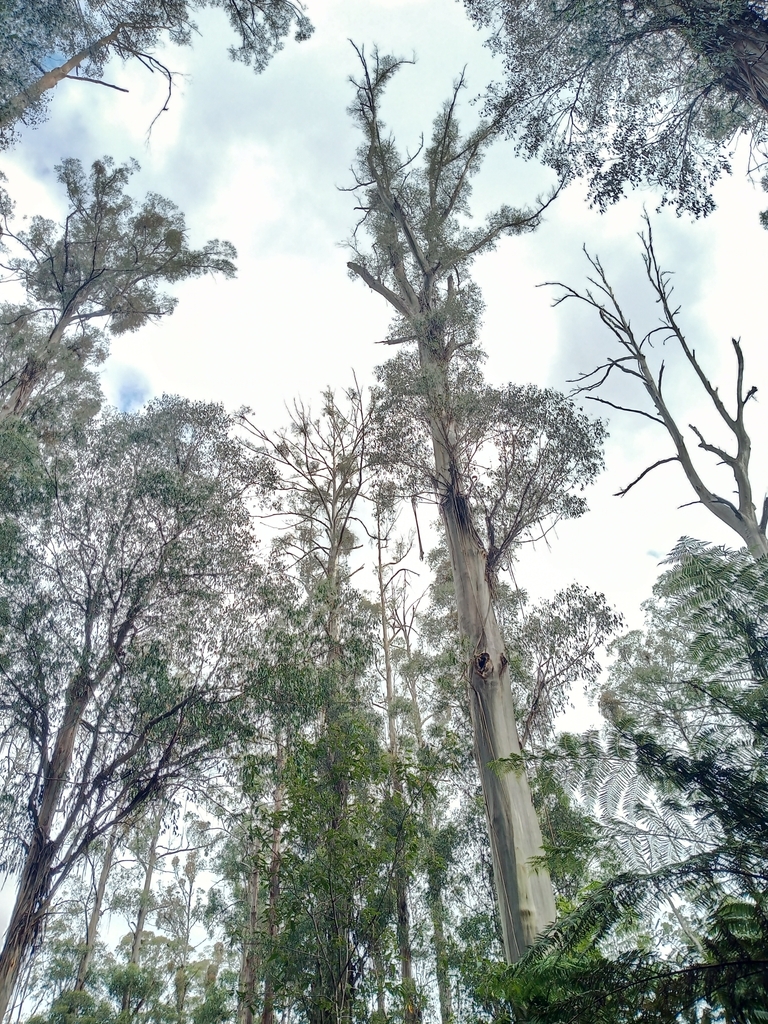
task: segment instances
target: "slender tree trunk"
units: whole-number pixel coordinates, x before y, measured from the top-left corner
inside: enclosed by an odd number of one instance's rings
[[[48,71],[8,101],[0,112],[0,129],[8,126],[23,117],[26,111],[43,96],[45,92],[56,86],[87,59],[114,43],[123,27],[122,22],[110,33],[99,39],[70,58],[61,65]]]
[[[417,1024],[421,1019],[421,1013],[413,974],[412,953],[410,930],[410,917],[407,893],[407,879],[405,871],[400,867],[396,873],[397,932],[400,960],[401,985],[403,997],[403,1019],[406,1024]]]
[[[436,973],[441,1020],[441,1024],[453,1024],[454,1015],[453,1006],[452,990],[448,968],[448,955],[443,922],[445,913],[442,899],[442,895],[439,891],[432,894],[429,901],[430,907],[430,913],[433,929],[433,942],[435,955]]]
[[[494,611],[492,586],[486,571],[486,552],[472,522],[470,506],[462,492],[459,471],[452,454],[456,441],[455,427],[444,413],[434,412],[431,424],[437,493],[451,559],[460,634],[468,650],[468,690],[475,756],[480,774],[493,861],[494,874],[505,953],[509,962],[514,962],[556,918],[555,904],[548,872],[530,863],[542,853],[542,836],[525,771],[496,771],[497,760],[521,753],[505,649]],[[426,338],[419,341],[420,362],[428,380],[435,381],[434,409],[439,410],[447,405],[443,400],[447,393],[446,362],[433,353],[446,351],[444,339]]]
[[[157,851],[163,815],[162,807],[158,807],[155,815],[146,864],[144,881],[138,908],[136,926],[133,937],[129,964],[139,966],[142,942],[151,899],[151,888],[157,860]],[[131,992],[129,986],[123,994],[121,1010],[125,1012],[129,1009]]]
[[[377,568],[385,675],[388,727],[388,740],[391,762],[392,794],[403,798],[403,789],[398,770],[398,747],[395,712],[395,693],[386,598],[385,566],[383,559],[383,540],[380,517],[377,523]],[[397,914],[397,935],[400,959],[403,1006],[403,1017],[405,1024],[417,1024],[421,1017],[413,974],[409,911],[407,889],[408,880],[404,865],[400,863],[395,865],[395,879]],[[395,856],[400,856],[397,848]]]
[[[256,991],[259,963],[255,942],[258,928],[260,883],[259,847],[255,842],[252,854],[251,867],[247,882],[248,917],[246,934],[243,946],[240,975],[238,1017],[239,1024],[254,1024],[255,1015]]]
[[[373,955],[374,970],[376,981],[376,995],[377,999],[376,1024],[383,1024],[387,1021],[385,990],[384,979],[384,963],[380,952],[377,948]]]
[[[11,915],[0,959],[0,1022],[4,1017],[10,1004],[24,959],[36,938],[47,910],[52,876],[52,866],[59,844],[51,838],[52,826],[70,770],[77,734],[90,694],[90,681],[84,676],[78,676],[70,688],[61,727],[58,732],[44,781],[34,829],[22,870],[16,901]]]
[[[441,1020],[441,1024],[453,1024],[453,1004],[452,991],[448,967],[447,945],[444,930],[445,909],[439,888],[431,887],[427,897],[433,929],[433,945],[435,956],[436,974]],[[418,747],[424,748],[423,725],[414,678],[408,678],[408,684],[411,700],[412,716]],[[430,800],[426,810],[427,821],[430,832],[434,832],[435,826],[433,811]],[[407,632],[405,638],[407,656],[410,661],[410,643]]]
[[[277,907],[280,891],[280,873],[282,838],[282,825],[280,821],[285,795],[284,783],[282,777],[285,760],[285,749],[281,737],[278,737],[276,747],[276,770],[277,780],[274,793],[273,804],[274,819],[269,874],[269,890],[267,920],[267,933],[270,943],[275,940],[277,933]],[[266,969],[264,980],[264,994],[261,1024],[274,1024],[274,983],[269,969]]]
[[[74,990],[83,991],[93,957],[106,887],[118,841],[117,835],[113,833],[108,841],[97,884],[93,905],[87,926],[85,946],[78,969]]]

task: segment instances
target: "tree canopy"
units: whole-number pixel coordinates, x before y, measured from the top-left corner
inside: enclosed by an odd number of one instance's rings
[[[637,0],[618,4],[604,1],[547,3],[538,0],[465,0],[469,14],[479,27],[490,32],[489,44],[504,64],[504,78],[490,87],[489,112],[517,141],[521,151],[555,168],[562,177],[585,176],[591,200],[601,209],[618,200],[627,190],[646,182],[659,187],[662,201],[700,217],[713,209],[712,185],[731,165],[731,151],[739,136],[753,149],[753,163],[760,166],[768,139],[768,17],[763,0],[718,0],[704,3]]]
[[[296,262],[277,260],[274,292],[246,279],[247,337],[230,282],[208,291],[203,275],[234,277],[234,246],[218,239],[193,247],[199,204],[186,216],[163,195],[134,196],[135,161],[61,159],[49,184],[63,190],[60,218],[23,210],[25,158],[7,158],[20,209],[0,188],[0,867],[14,900],[0,951],[0,1024],[630,1024],[764,1024],[768,997],[767,862],[768,501],[756,498],[757,399],[740,339],[726,350],[737,366],[730,398],[716,380],[717,354],[682,321],[646,215],[641,258],[658,319],[640,330],[641,293],[588,249],[589,285],[559,285],[555,305],[589,306],[616,343],[562,392],[557,359],[545,366],[543,328],[517,292],[526,248],[545,221],[554,263],[567,182],[586,173],[594,202],[604,211],[627,187],[654,182],[678,211],[706,214],[733,141],[747,135],[756,162],[766,142],[766,7],[761,3],[467,1],[507,69],[467,128],[463,71],[414,149],[383,115],[413,62],[355,45],[350,112],[357,137],[347,198],[354,206],[346,269],[388,307],[390,327],[352,332],[388,356],[366,377],[301,396],[289,305],[308,305],[310,341],[325,365],[332,352],[317,341],[348,329],[346,306],[323,330],[299,269],[319,237],[304,217]],[[303,40],[312,27],[292,0],[185,0],[34,3],[0,0],[0,136],[9,145],[16,125],[39,122],[57,81],[121,89],[113,56],[175,79],[162,47],[216,32],[213,9],[228,16],[233,58],[260,72],[290,33]],[[597,500],[609,425],[578,404],[587,399],[663,428],[672,448],[618,492],[624,496],[660,465],[678,461],[710,526],[725,524],[746,546],[737,551],[684,536],[664,561],[641,629],[626,627],[636,537],[615,511],[607,533],[577,529]],[[228,397],[288,380],[286,425],[277,428],[258,399],[230,414],[199,380],[201,400],[168,394],[112,408],[100,386],[110,348],[154,375],[147,394],[204,352],[206,376],[224,370]],[[286,121],[281,100],[297,84],[247,94],[248,74],[212,60],[206,49],[206,110],[222,120],[203,140],[185,109],[175,156],[226,138],[229,115],[305,145],[304,121]],[[244,155],[252,139],[245,128],[229,151],[239,186],[216,211],[246,235],[253,207],[286,215]],[[518,204],[482,192],[511,152],[505,133],[551,169],[529,164],[530,201]],[[492,252],[504,276],[499,339],[484,325],[483,262]],[[172,358],[148,349],[179,300],[191,303]],[[310,183],[324,207],[322,168],[292,166],[279,180],[280,197]],[[647,455],[640,432],[606,449],[605,461]],[[238,332],[257,354],[250,378],[227,346]],[[670,547],[662,501],[648,518],[659,525],[646,558]],[[224,68],[250,105],[229,113]],[[579,581],[562,546],[582,544]],[[493,379],[502,345],[514,379]],[[313,88],[322,75],[315,41],[308,49]],[[258,229],[244,248],[275,252]],[[339,7],[323,11],[321,24],[338,26]],[[182,167],[193,192],[197,156]],[[531,384],[514,367],[532,359]]]
[[[297,41],[307,39],[312,29],[301,4],[286,0],[139,0],[138,4],[127,0],[112,0],[108,3],[47,0],[4,0],[0,8],[0,146],[11,144],[16,123],[34,124],[44,118],[50,90],[68,77],[85,82],[113,85],[104,81],[105,66],[113,56],[142,63],[148,70],[162,73],[172,89],[172,73],[155,55],[163,41],[189,46],[196,31],[195,12],[208,8],[221,10],[227,17],[234,39],[229,55],[260,73],[293,29]]]

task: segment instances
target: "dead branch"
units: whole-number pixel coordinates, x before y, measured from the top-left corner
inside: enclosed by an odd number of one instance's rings
[[[614,496],[623,497],[641,480],[654,469],[664,464],[672,462],[679,461],[678,455],[659,460],[644,470],[641,474],[625,487],[614,493]]]

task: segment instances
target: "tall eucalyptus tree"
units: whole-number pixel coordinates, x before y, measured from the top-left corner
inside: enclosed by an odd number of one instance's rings
[[[245,695],[261,604],[259,578],[244,491],[260,482],[259,468],[230,436],[230,422],[219,407],[165,398],[138,415],[109,414],[80,437],[61,445],[48,466],[53,491],[43,515],[38,509],[22,520],[13,565],[3,574],[0,697],[4,770],[1,795],[4,811],[0,840],[5,873],[18,878],[17,896],[0,956],[0,1018],[9,1005],[19,973],[43,928],[58,890],[93,842],[133,816],[149,800],[202,771],[231,742]]]
[[[659,322],[642,334],[632,324],[598,257],[588,256],[593,273],[584,292],[556,282],[561,291],[557,303],[573,297],[593,308],[619,348],[594,370],[580,374],[576,380],[577,390],[595,402],[648,419],[665,429],[674,453],[652,463],[616,494],[623,497],[657,467],[677,461],[699,503],[739,537],[755,559],[768,555],[768,489],[764,483],[759,513],[755,505],[756,489],[751,461],[753,441],[746,419],[746,409],[757,393],[757,386],[745,383],[745,359],[741,341],[735,338],[731,339],[737,367],[731,401],[725,400],[707,372],[700,353],[685,328],[672,295],[671,273],[660,266],[654,245],[650,221],[646,215],[646,231],[640,235],[645,273],[661,315]],[[677,378],[688,373],[693,392],[700,396],[702,408],[714,414],[705,429],[689,423],[694,445],[726,469],[733,490],[722,487],[711,464],[707,472],[698,464],[692,444],[670,400],[667,382],[673,373]],[[639,392],[647,408],[628,406],[603,397],[605,388],[618,375],[629,379]],[[654,357],[654,343],[665,345],[665,358]],[[674,366],[675,352],[681,361]]]
[[[360,50],[362,70],[351,112],[364,137],[355,166],[355,195],[363,216],[352,238],[349,270],[389,303],[395,315],[386,344],[408,347],[380,369],[380,440],[392,461],[400,464],[408,494],[434,494],[444,525],[453,571],[460,632],[465,646],[469,700],[474,728],[475,752],[483,787],[506,954],[514,961],[554,919],[555,907],[547,872],[533,863],[541,851],[541,834],[524,773],[497,773],[493,762],[520,749],[504,644],[494,610],[495,577],[516,543],[533,531],[544,531],[559,517],[580,515],[586,503],[574,492],[591,480],[601,466],[602,426],[590,421],[560,394],[528,387],[491,388],[480,377],[477,338],[482,302],[468,271],[475,257],[492,249],[501,237],[534,229],[553,196],[526,210],[502,206],[480,227],[467,227],[470,182],[497,130],[487,121],[462,137],[455,112],[463,78],[434,122],[432,135],[422,154],[403,158],[381,120],[380,106],[384,89],[403,62],[375,52],[369,64]]]
[[[172,313],[178,300],[161,290],[164,286],[213,272],[233,277],[235,250],[230,243],[211,240],[199,250],[189,247],[184,216],[171,201],[152,193],[139,204],[126,192],[130,177],[139,168],[135,161],[117,167],[111,157],[96,161],[87,174],[78,160],[68,159],[56,167],[57,177],[66,192],[67,212],[63,225],[35,215],[22,230],[13,227],[13,204],[6,192],[0,190],[1,241],[0,266],[6,281],[22,286],[24,299],[0,304],[0,423],[14,417],[38,422],[39,432],[50,433],[63,418],[66,422],[93,414],[100,404],[100,392],[93,370],[107,356],[110,336],[126,334]]]
[[[763,0],[629,0],[620,4],[604,0],[464,0],[469,14],[480,28],[490,31],[489,46],[502,60],[503,76],[490,90],[489,107],[526,154],[537,157],[563,174],[586,176],[592,200],[602,208],[618,199],[626,189],[648,181],[662,190],[663,200],[699,216],[714,208],[711,187],[719,175],[730,169],[731,147],[738,135],[748,135],[757,167],[763,162],[768,144],[768,11]]]

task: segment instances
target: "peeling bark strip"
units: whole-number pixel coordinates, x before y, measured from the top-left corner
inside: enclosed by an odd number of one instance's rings
[[[472,652],[468,673],[468,692],[476,761],[480,774],[490,838],[503,938],[509,961],[515,962],[557,915],[548,872],[532,870],[529,862],[542,854],[542,837],[525,773],[497,772],[493,762],[521,753],[506,654],[494,610],[491,590],[486,570],[486,555],[466,515],[466,502],[456,500],[445,480],[450,478],[450,463],[447,452],[433,432],[437,468],[443,494],[440,504],[452,565],[460,633]]]
[[[73,682],[67,696],[67,704],[52,756],[45,777],[34,829],[23,867],[18,891],[0,958],[0,1022],[6,1014],[26,955],[33,946],[48,909],[49,893],[52,883],[52,864],[57,852],[57,843],[52,840],[52,829],[62,792],[67,783],[77,734],[91,693],[91,681],[81,674]]]
[[[730,59],[730,65],[722,77],[723,86],[747,102],[757,106],[768,114],[768,20],[753,13],[728,26],[721,36],[717,55]]]

